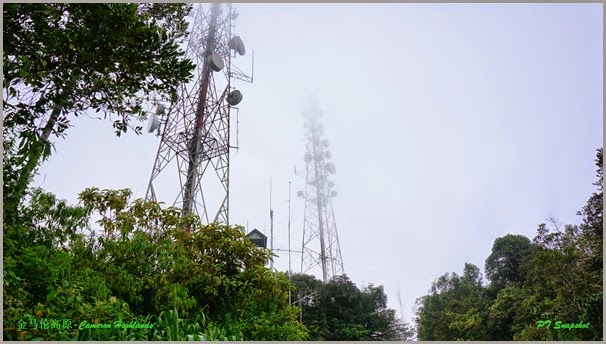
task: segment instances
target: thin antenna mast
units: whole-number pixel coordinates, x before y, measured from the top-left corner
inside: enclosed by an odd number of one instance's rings
[[[273,239],[273,212],[271,199],[272,193],[272,184],[271,175],[270,178],[270,250],[272,254],[274,252]],[[273,256],[271,259],[270,265],[270,269],[274,270],[273,269]]]
[[[290,282],[292,273],[291,264],[291,183],[289,180],[289,188],[288,209],[288,252],[289,272],[288,277],[289,275],[289,280]],[[291,304],[291,292],[290,283],[289,286],[289,304]]]

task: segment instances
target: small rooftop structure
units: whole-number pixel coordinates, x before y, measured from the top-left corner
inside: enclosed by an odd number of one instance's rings
[[[249,240],[258,247],[262,248],[266,248],[267,244],[267,236],[266,236],[262,233],[256,229],[254,229],[246,235]]]

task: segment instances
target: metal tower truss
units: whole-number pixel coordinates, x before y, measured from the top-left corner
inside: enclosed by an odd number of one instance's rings
[[[322,125],[318,123],[317,119],[321,114],[317,107],[312,107],[305,113],[306,121],[307,137],[306,152],[303,158],[306,164],[305,175],[305,191],[299,191],[298,196],[304,198],[305,204],[301,264],[301,273],[308,273],[318,267],[321,269],[324,282],[329,281],[333,276],[344,274],[344,270],[332,201],[337,194],[334,188],[334,183],[328,176],[336,172],[334,164],[329,161],[332,153],[328,150],[329,140],[322,139],[323,129]]]
[[[252,82],[252,78],[248,77],[232,64],[232,58],[236,57],[236,53],[244,56],[244,46],[239,36],[233,36],[237,14],[230,4],[213,3],[206,10],[200,5],[194,12],[193,26],[191,26],[186,48],[186,54],[196,66],[193,82],[181,85],[178,90],[179,96],[178,100],[170,104],[166,115],[160,117],[158,131],[163,126],[162,134],[145,199],[172,202],[174,206],[181,208],[184,214],[191,212],[199,216],[203,223],[218,222],[229,223],[229,177],[230,139],[230,113],[242,98],[241,93],[232,87],[231,80],[236,79]],[[164,181],[159,179],[160,174],[170,165],[177,166],[180,188],[162,188]],[[162,116],[162,110],[155,113]],[[150,125],[150,133],[154,128]]]

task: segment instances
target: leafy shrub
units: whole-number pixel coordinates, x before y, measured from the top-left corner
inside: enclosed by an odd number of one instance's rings
[[[202,225],[194,215],[183,217],[178,209],[161,207],[158,203],[139,200],[129,202],[130,190],[100,190],[92,188],[80,193],[80,205],[72,206],[39,189],[32,191],[30,202],[22,208],[20,220],[7,226],[5,237],[4,339],[90,340],[298,340],[307,338],[306,328],[297,321],[298,308],[288,305],[288,289],[292,286],[284,274],[271,271],[265,265],[271,256],[268,250],[256,248],[246,237],[242,228],[219,224]],[[152,328],[89,328],[101,324],[112,324],[118,320],[124,323],[154,323]],[[46,328],[32,326],[42,322],[53,324]],[[90,223],[92,217],[99,217],[95,225]],[[187,228],[196,228],[192,233],[187,232]]]

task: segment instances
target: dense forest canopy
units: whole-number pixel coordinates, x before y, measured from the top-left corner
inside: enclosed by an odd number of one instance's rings
[[[269,250],[258,248],[246,238],[243,228],[217,224],[203,226],[197,216],[183,216],[178,208],[163,208],[158,203],[140,200],[130,201],[130,190],[99,190],[92,187],[79,194],[80,204],[73,206],[40,189],[31,189],[31,201],[21,205],[17,222],[4,224],[4,338],[8,340],[23,339],[66,340],[180,340],[191,338],[205,339],[274,340],[377,340],[411,338],[411,329],[397,319],[394,311],[386,307],[387,299],[382,287],[369,286],[361,291],[345,276],[339,276],[325,284],[308,275],[294,275],[291,282],[286,274],[267,268],[271,255]],[[154,324],[154,328],[108,329],[87,328],[93,324],[114,324],[119,318],[122,323]],[[45,321],[58,321],[69,320],[70,326],[52,331],[35,325]],[[191,234],[183,230],[192,224],[201,229]]]
[[[130,190],[99,190],[92,188],[80,193],[80,205],[72,206],[39,189],[31,190],[31,201],[21,207],[18,222],[4,225],[4,338],[10,340],[39,338],[47,340],[183,340],[190,336],[209,339],[297,340],[306,338],[306,329],[297,319],[297,308],[288,304],[289,281],[283,273],[275,272],[266,267],[270,253],[255,246],[247,239],[242,228],[216,224],[202,226],[196,216],[182,217],[179,208],[162,209],[156,202],[129,201]],[[135,322],[156,324],[152,329],[112,329],[102,331],[78,327],[82,322],[112,324],[119,319],[126,323]],[[52,331],[30,326],[46,319],[68,319],[75,326]],[[190,235],[183,229],[192,224],[202,229]],[[101,219],[91,224],[91,216],[95,214]]]
[[[303,274],[293,274],[291,279],[296,289],[293,296],[296,305],[301,307],[301,317],[303,324],[309,329],[309,340],[336,340],[340,341],[355,340],[361,341],[382,340],[411,340],[413,336],[413,331],[411,327],[397,318],[394,310],[387,307],[387,297],[382,286],[376,286],[370,285],[360,290],[346,275],[336,276],[328,283],[324,283],[312,276]]]

